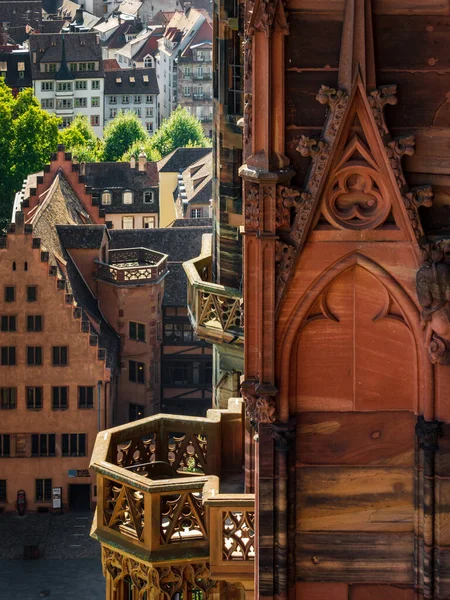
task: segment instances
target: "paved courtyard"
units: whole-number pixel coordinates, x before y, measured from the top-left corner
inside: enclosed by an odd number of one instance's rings
[[[105,585],[101,570],[100,555],[100,545],[89,537],[93,513],[73,513],[60,515],[44,514],[31,514],[20,517],[16,515],[0,515],[0,600],[34,600],[44,598],[52,600],[105,600]],[[23,550],[25,545],[39,545],[39,559],[23,560]]]

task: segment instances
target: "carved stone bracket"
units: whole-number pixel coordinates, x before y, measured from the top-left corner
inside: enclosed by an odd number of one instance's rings
[[[259,186],[256,184],[248,184],[245,195],[245,224],[246,230],[256,231],[259,227],[260,217],[259,194]]]
[[[277,422],[271,424],[270,429],[270,433],[275,441],[275,449],[280,452],[288,452],[291,446],[292,441],[295,439],[295,421],[290,421],[289,423],[285,423]]]
[[[276,404],[275,399],[276,389],[271,386],[260,385],[256,382],[244,382],[241,389],[241,393],[245,403],[246,414],[256,427],[261,423],[273,423],[276,419]]]
[[[439,449],[439,438],[442,434],[441,429],[441,424],[438,420],[426,421],[422,415],[419,415],[415,428],[416,434],[419,439],[420,447],[425,450],[436,451]]]

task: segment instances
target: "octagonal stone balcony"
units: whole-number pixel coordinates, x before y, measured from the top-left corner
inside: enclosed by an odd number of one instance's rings
[[[135,285],[147,283],[154,283],[160,280],[167,272],[167,255],[141,247],[139,248],[133,248],[109,250],[107,262],[96,261],[96,278],[119,285]]]
[[[221,598],[219,581],[238,582],[246,588],[246,598],[252,598],[254,559],[254,495],[243,493],[243,403],[241,399],[231,399],[227,410],[209,410],[206,418],[182,417],[171,415],[158,415],[98,433],[90,466],[97,472],[98,502],[91,535],[101,543],[103,567],[107,580],[107,598],[122,598],[122,587],[130,576],[138,598],[166,597],[176,599],[181,589],[187,598]]]

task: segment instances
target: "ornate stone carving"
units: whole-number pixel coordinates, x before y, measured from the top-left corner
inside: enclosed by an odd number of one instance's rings
[[[244,139],[244,143],[248,144],[251,140],[252,136],[252,93],[244,93],[244,130],[243,135]]]
[[[241,393],[245,402],[246,412],[251,421],[255,422],[256,424],[265,423],[273,423],[275,420],[276,405],[273,397],[266,395],[258,395],[242,388]]]
[[[245,35],[243,43],[244,63],[245,67],[244,71],[246,72],[244,76],[246,80],[250,79],[252,75],[252,39],[249,35]]]
[[[210,572],[206,562],[186,564],[186,563],[174,564],[157,567],[146,564],[103,546],[102,551],[102,561],[105,575],[107,571],[111,577],[113,590],[117,590],[121,582],[128,576],[137,591],[137,596],[140,600],[145,597],[150,598],[161,597],[167,600],[178,598],[181,592],[193,593],[200,591],[203,598],[207,599],[211,589],[215,586],[216,582],[210,579]]]
[[[301,202],[298,203],[294,225],[291,232],[291,239],[298,243],[303,238],[305,230],[313,205],[313,201],[314,199],[312,194],[306,192],[301,194]]]
[[[249,184],[246,191],[245,202],[245,225],[247,230],[257,230],[259,227],[260,212],[259,203],[259,189],[258,185],[254,184]]]
[[[253,35],[257,32],[264,32],[266,37],[270,37],[274,29],[275,30],[288,34],[288,29],[285,10],[285,0],[256,0],[250,20],[248,31],[249,35]]]
[[[295,258],[296,248],[292,245],[280,241],[276,241],[276,290],[277,296],[280,295],[283,289],[286,284]]]
[[[330,180],[324,193],[323,212],[329,222],[335,227],[355,230],[372,229],[382,224],[388,216],[391,208],[389,196],[382,183],[376,170],[367,164],[360,164],[351,160],[339,169]]]
[[[290,218],[290,209],[297,205],[302,194],[298,189],[288,187],[280,184],[277,187],[276,222],[277,229],[287,229],[291,227]]]
[[[436,451],[439,449],[439,438],[442,434],[441,429],[441,424],[438,420],[426,421],[422,415],[419,415],[415,428],[416,434],[419,439],[420,447],[425,450]]]
[[[433,192],[431,186],[420,186],[422,187],[413,188],[403,196],[403,201],[409,218],[416,237],[419,240],[424,234],[418,211],[419,206],[428,207],[432,207]]]
[[[392,169],[395,175],[398,187],[401,189],[406,185],[406,181],[404,177],[401,164],[401,160],[404,155],[413,156],[415,149],[415,140],[414,136],[405,136],[388,142],[386,146],[386,152]]]
[[[341,122],[344,116],[349,96],[345,91],[332,88],[322,85],[316,97],[316,100],[325,105],[329,106],[330,110],[323,134],[325,140],[331,144],[334,140],[338,131]]]
[[[381,136],[389,135],[389,131],[386,124],[384,116],[384,107],[387,105],[396,105],[398,100],[396,95],[397,93],[397,85],[389,85],[380,87],[368,93],[368,101],[371,108],[378,128]]]
[[[450,364],[450,240],[442,240],[436,244],[426,244],[423,249],[426,263],[419,269],[416,278],[416,286],[419,303],[422,308],[422,318],[426,328],[426,342],[431,362],[446,365]]]

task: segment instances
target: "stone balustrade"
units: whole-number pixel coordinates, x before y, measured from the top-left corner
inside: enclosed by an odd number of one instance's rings
[[[127,249],[121,249],[109,250],[108,255],[108,262],[96,261],[96,278],[120,285],[135,285],[141,283],[149,283],[158,281],[167,271],[167,255],[144,248],[131,248]]]
[[[211,236],[204,236],[207,243],[203,244],[202,253],[198,258],[182,263],[188,279],[188,287],[187,294],[189,315],[197,336],[213,343],[235,343],[242,344],[244,339],[244,324],[242,295],[240,291],[232,288],[217,284],[211,282],[211,267],[212,263]]]

